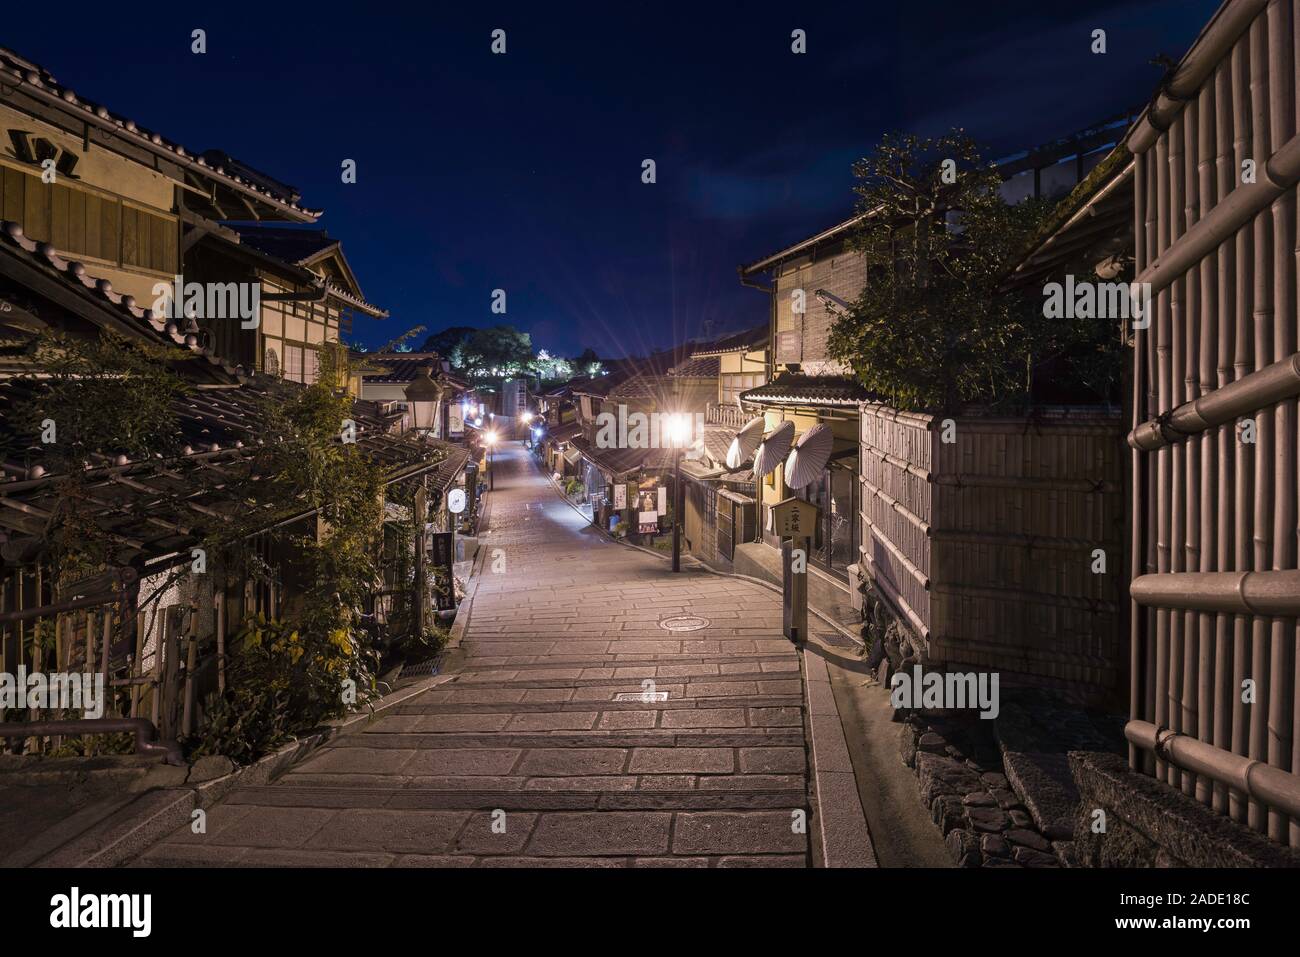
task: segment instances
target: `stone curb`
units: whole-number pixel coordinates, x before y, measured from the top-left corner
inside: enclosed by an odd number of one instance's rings
[[[840,715],[834,697],[825,661],[805,646],[802,652],[804,685],[808,704],[809,737],[812,743],[812,773],[816,799],[816,839],[820,847],[822,866],[829,868],[873,868],[879,866],[861,803]]]
[[[188,823],[194,810],[210,808],[238,787],[265,786],[293,765],[335,737],[357,730],[375,716],[447,680],[449,676],[438,674],[386,695],[370,710],[326,723],[322,728],[290,742],[251,764],[209,781],[146,791],[131,802],[36,861],[30,866],[46,868],[97,868],[121,866],[129,862],[170,832]]]

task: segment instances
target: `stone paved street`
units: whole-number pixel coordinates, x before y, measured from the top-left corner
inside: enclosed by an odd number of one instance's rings
[[[207,834],[178,831],[141,857],[140,864],[400,866],[805,866],[810,863],[809,837],[792,826],[796,811],[809,809],[802,686],[797,655],[781,634],[779,596],[756,585],[690,568],[674,576],[666,561],[605,539],[561,499],[525,449],[514,443],[498,452],[485,554],[459,665],[452,679],[384,712],[361,732],[342,735],[270,786],[237,790],[208,814]],[[685,613],[709,620],[699,631],[673,632],[660,626],[661,620]],[[643,701],[646,690],[667,694],[665,700]]]

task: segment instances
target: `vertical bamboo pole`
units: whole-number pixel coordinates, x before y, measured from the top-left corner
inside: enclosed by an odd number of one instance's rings
[[[1157,546],[1159,457],[1148,453],[1142,459],[1145,488],[1143,515],[1145,573],[1152,574],[1158,570]],[[1155,723],[1159,699],[1163,694],[1163,683],[1158,676],[1158,649],[1157,608],[1144,608],[1142,622],[1145,638],[1145,719]],[[1160,183],[1157,170],[1158,162],[1157,150],[1148,150],[1142,158],[1147,164],[1145,207],[1145,245],[1147,266],[1158,252]],[[1149,324],[1144,333],[1145,351],[1145,420],[1158,415],[1157,377],[1156,302],[1147,303]],[[1163,772],[1153,753],[1144,753],[1143,762],[1146,773],[1163,777]]]
[[[1292,663],[1291,687],[1292,703],[1291,727],[1292,735],[1291,769],[1293,773],[1300,769],[1300,709],[1296,697],[1300,690],[1300,623],[1293,620],[1291,633]],[[1284,81],[1290,82],[1293,130],[1300,130],[1300,0],[1292,0],[1291,20],[1292,52],[1292,75]],[[1290,265],[1292,281],[1300,285],[1300,224],[1293,218],[1293,253]],[[1286,437],[1290,446],[1289,457],[1293,465],[1300,454],[1300,412],[1295,427]],[[1291,818],[1289,834],[1290,847],[1300,848],[1300,820]],[[1295,316],[1283,316],[1283,321],[1290,321],[1294,341],[1300,341],[1300,308]],[[1293,563],[1300,557],[1300,524],[1297,524],[1290,547]],[[1281,494],[1293,494],[1300,501],[1300,470],[1290,489],[1280,489]],[[1300,288],[1296,289],[1292,303],[1300,303]],[[1293,205],[1290,212],[1297,214],[1297,206]]]
[[[110,653],[113,618],[113,605],[104,605],[102,615],[102,645],[100,670],[103,675],[106,692],[109,686]]]
[[[1199,455],[1199,480],[1196,487],[1199,509],[1197,524],[1200,533],[1198,569],[1202,571],[1215,570],[1216,544],[1217,474],[1214,431],[1197,436],[1197,451]],[[1201,284],[1195,331],[1200,331],[1196,394],[1202,397],[1215,387],[1217,371],[1215,308],[1217,304],[1217,260],[1212,255],[1201,263],[1199,273]],[[1215,201],[1216,132],[1215,127],[1215,89],[1212,81],[1207,81],[1202,88],[1198,103],[1198,127],[1196,144],[1198,183],[1196,216],[1198,220],[1208,213]],[[1207,613],[1195,615],[1197,634],[1197,702],[1198,712],[1197,737],[1204,742],[1213,742],[1216,713],[1214,615]],[[1202,803],[1213,804],[1213,780],[1203,775],[1198,777],[1196,795]]]
[[[1181,375],[1182,393],[1175,396],[1175,406],[1199,398],[1200,393],[1198,360],[1200,305],[1200,263],[1194,265],[1185,273],[1182,325],[1175,326],[1177,341],[1181,342],[1182,366],[1174,372]],[[1180,540],[1184,571],[1199,570],[1201,543],[1199,485],[1201,473],[1199,455],[1199,435],[1182,443],[1183,531]],[[1198,665],[1199,661],[1198,614],[1185,610],[1177,616],[1183,629],[1180,722],[1183,731],[1198,736],[1200,726]],[[1190,104],[1184,111],[1183,132],[1184,136],[1181,178],[1184,197],[1181,226],[1184,234],[1193,227],[1198,213],[1199,191],[1197,156],[1199,133],[1199,113],[1197,104]],[[1181,775],[1183,791],[1191,795],[1203,789],[1199,776],[1186,772]]]
[[[1169,299],[1167,374],[1168,386],[1161,408],[1162,413],[1185,402],[1186,383],[1183,358],[1187,346],[1184,326],[1186,307],[1185,294],[1187,282],[1185,276],[1180,276],[1171,284]],[[1168,572],[1177,574],[1185,571],[1185,550],[1187,530],[1186,499],[1185,495],[1187,443],[1175,442],[1170,449],[1168,502],[1170,511],[1169,532],[1166,540],[1169,553]],[[1184,233],[1185,199],[1185,130],[1187,119],[1185,111],[1174,120],[1168,133],[1168,172],[1170,192],[1168,202],[1169,246],[1174,245]],[[1169,726],[1171,730],[1194,732],[1194,726],[1190,729],[1184,696],[1185,612],[1173,610],[1167,614],[1169,638]],[[1191,786],[1192,775],[1172,765],[1169,769],[1171,785],[1185,789]]]
[[[1169,357],[1171,328],[1170,289],[1166,288],[1157,294],[1156,322],[1156,407],[1161,413],[1170,407],[1171,390]],[[1170,572],[1170,486],[1171,452],[1167,445],[1157,451],[1156,507],[1157,521],[1157,573]],[[1156,614],[1157,672],[1156,725],[1169,728],[1171,722],[1170,679],[1170,611],[1159,607]],[[1157,257],[1168,248],[1170,232],[1169,153],[1171,135],[1159,137],[1156,145],[1157,205]],[[1176,782],[1176,770],[1165,762],[1157,760],[1157,777],[1172,784]]]
[[[1130,448],[1130,579],[1141,574],[1145,517],[1142,498],[1143,466],[1143,451]],[[1144,718],[1143,683],[1143,610],[1130,598],[1129,716],[1131,721]],[[1140,274],[1146,265],[1145,198],[1148,188],[1146,173],[1146,154],[1136,157],[1134,165],[1134,197],[1135,275]],[[1133,332],[1134,349],[1130,423],[1133,429],[1142,423],[1143,402],[1146,330],[1135,328]],[[1144,752],[1131,742],[1129,748],[1129,767],[1135,771],[1141,770]]]
[[[1273,409],[1275,452],[1273,459],[1274,487],[1272,542],[1272,569],[1283,570],[1295,568],[1296,498],[1287,493],[1296,485],[1294,440],[1296,424],[1296,403],[1293,399],[1280,402]],[[1273,313],[1271,362],[1281,361],[1296,350],[1293,321],[1296,302],[1293,276],[1295,189],[1284,192],[1272,205],[1273,247]],[[1294,621],[1276,617],[1268,623],[1270,634],[1269,765],[1291,771],[1291,729],[1293,693],[1288,684],[1293,672]],[[1272,0],[1267,10],[1269,41],[1268,65],[1271,143],[1280,145],[1291,139],[1295,130],[1293,94],[1292,31],[1289,0]],[[1267,820],[1270,839],[1287,842],[1290,831],[1289,816],[1271,809]]]
[[[216,591],[216,610],[215,614],[216,628],[217,663],[218,679],[218,693],[224,695],[226,683],[226,594],[224,587]]]
[[[1234,258],[1234,378],[1239,379],[1253,371],[1254,342],[1251,333],[1251,303],[1254,245],[1253,229],[1248,225],[1237,231]],[[1241,431],[1234,424],[1234,571],[1251,571],[1253,558],[1253,532],[1251,518],[1251,497],[1254,486],[1254,448],[1242,441]],[[1255,705],[1244,701],[1245,682],[1254,674],[1249,621],[1247,615],[1234,615],[1233,620],[1234,691],[1233,752],[1245,756],[1250,755],[1250,729],[1254,721]],[[1239,184],[1244,161],[1251,157],[1253,140],[1250,104],[1250,40],[1248,34],[1239,40],[1232,53],[1233,90],[1234,188]],[[1230,792],[1229,809],[1234,820],[1244,823],[1248,821],[1248,803],[1243,793]]]
[[[1272,415],[1258,409],[1255,413],[1255,477],[1253,511],[1254,569],[1262,571],[1272,566],[1272,500],[1274,495],[1273,474],[1270,464],[1274,442]],[[1254,220],[1255,267],[1253,275],[1253,329],[1255,370],[1259,370],[1268,364],[1272,349],[1272,215],[1265,209]],[[1267,29],[1265,19],[1257,18],[1250,27],[1252,146],[1253,157],[1261,167],[1270,155]],[[1268,759],[1269,737],[1267,724],[1271,686],[1269,646],[1270,631],[1267,620],[1251,615],[1252,676],[1255,680],[1257,695],[1250,731],[1250,757],[1263,761]],[[1267,828],[1267,810],[1260,801],[1251,801],[1249,817],[1250,827],[1261,831]]]
[[[1215,616],[1215,716],[1214,745],[1225,750],[1232,750],[1232,737],[1239,693],[1234,692],[1234,666],[1231,616],[1220,614]],[[1234,433],[1231,425],[1219,427],[1215,433],[1217,448],[1217,523],[1215,569],[1225,571],[1233,569],[1233,516],[1229,503],[1234,501]],[[1235,240],[1227,240],[1219,245],[1217,252],[1218,287],[1215,326],[1217,334],[1216,359],[1217,385],[1220,389],[1234,380],[1232,311],[1234,300],[1234,264]],[[1215,77],[1216,174],[1218,198],[1226,197],[1235,186],[1237,171],[1233,154],[1232,80],[1230,57],[1219,64]],[[1229,803],[1229,789],[1217,782],[1214,787],[1214,810],[1227,814]]]
[[[194,674],[197,664],[197,605],[191,602],[187,632],[187,646],[185,680],[183,694],[182,734],[188,736],[193,730],[193,717],[196,689]]]
[[[143,694],[141,679],[143,678],[143,657],[145,626],[146,617],[143,612],[137,611],[135,615],[135,651],[132,666],[129,670],[129,676],[133,682],[131,686],[131,704],[130,717],[139,717]]]
[[[163,660],[167,650],[166,641],[171,617],[160,604],[155,612],[152,631],[154,632],[154,661],[153,665],[154,677],[151,696],[151,719],[156,728],[160,726],[160,722],[163,692]]]

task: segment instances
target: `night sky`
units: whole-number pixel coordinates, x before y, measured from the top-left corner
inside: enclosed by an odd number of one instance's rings
[[[154,10],[143,4],[7,4],[0,43],[41,64],[72,89],[197,151],[215,148],[302,190],[304,205],[326,209],[319,225],[341,240],[367,298],[392,312],[388,321],[357,320],[355,338],[373,348],[413,326],[512,324],[532,333],[535,347],[570,356],[590,345],[606,356],[633,354],[712,331],[720,334],[766,321],[767,299],[737,281],[736,268],[837,222],[852,211],[850,164],[890,129],[932,134],[962,124],[998,158],[1144,104],[1162,75],[1148,60],[1162,52],[1178,60],[1218,6],[1218,0],[904,2],[838,4],[493,4],[491,11],[460,12],[429,3],[423,12],[393,13],[402,3],[174,5]],[[509,296],[506,316],[490,313],[491,291],[500,286]],[[208,54],[191,54],[191,30],[207,30]],[[490,33],[507,30],[507,55],[490,53]],[[1107,30],[1107,54],[1089,52],[1094,28]],[[342,184],[340,164],[357,160],[358,184]],[[789,50],[794,28],[807,31],[806,55]],[[656,160],[658,183],[640,182],[644,158]]]

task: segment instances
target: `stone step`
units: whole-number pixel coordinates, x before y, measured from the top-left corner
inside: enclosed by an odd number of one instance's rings
[[[567,731],[516,733],[505,731],[490,733],[418,733],[374,731],[341,736],[332,745],[336,748],[402,748],[411,750],[449,748],[618,747],[804,747],[805,741],[802,728],[774,728],[711,729],[703,728],[685,730],[659,729],[632,732],[591,730],[578,733]]]
[[[332,787],[313,782],[299,785],[238,789],[226,803],[235,806],[314,808],[362,808],[399,810],[544,811],[567,810],[718,810],[809,809],[804,787],[737,788],[717,787],[692,788],[638,787],[636,777],[606,781],[587,779],[588,789],[580,789],[584,779],[568,779],[540,782],[536,779],[494,779],[485,787],[433,787],[420,783],[420,779],[406,787]]]
[[[608,668],[569,669],[487,670],[464,671],[456,673],[451,681],[440,687],[590,687],[607,686],[611,680],[655,679],[660,682],[690,680],[718,682],[763,681],[782,679],[799,681],[798,664],[781,662],[779,667],[766,669],[755,666],[731,666],[725,671],[721,670],[725,666],[714,664],[669,665]]]
[[[761,745],[737,747],[656,743],[652,745],[621,748],[602,743],[587,747],[552,747],[543,742],[528,748],[493,747],[449,749],[416,749],[351,747],[326,749],[293,769],[288,774],[311,773],[501,775],[548,776],[552,775],[802,773],[806,767],[806,749],[801,745]]]
[[[798,679],[786,681],[703,681],[685,684],[659,680],[648,686],[571,685],[487,684],[443,684],[436,690],[420,697],[416,703],[452,703],[459,701],[482,703],[500,700],[586,702],[593,708],[621,699],[650,705],[654,700],[639,701],[642,696],[667,694],[667,700],[715,701],[719,706],[735,699],[778,695],[789,696],[798,694]]]
[[[396,705],[385,713],[408,715],[470,713],[513,713],[598,710],[603,713],[618,711],[660,711],[719,707],[719,702],[726,702],[727,707],[782,708],[792,707],[801,708],[803,703],[800,695],[761,695],[724,698],[669,698],[664,701],[649,702],[635,701],[549,701],[525,698],[526,691],[516,692],[499,692],[499,697],[483,699],[460,698],[450,701],[417,703]]]
[[[803,807],[750,810],[647,810],[543,809],[539,810],[316,807],[265,807],[247,804],[226,804],[211,810],[206,834],[193,835],[186,828],[141,856],[139,866],[324,866],[328,867],[449,866],[502,867],[525,866],[808,866],[809,847],[806,829],[791,825],[795,813],[807,813]]]

